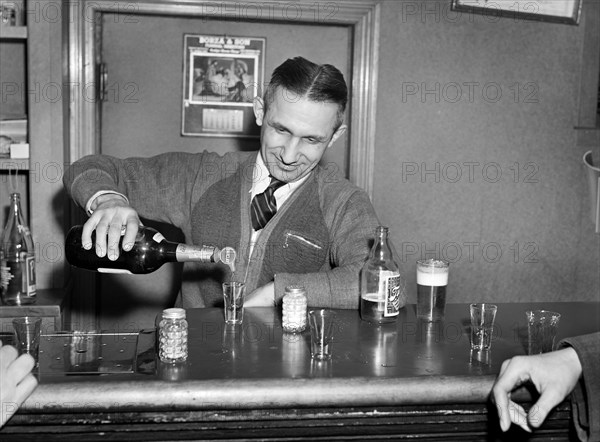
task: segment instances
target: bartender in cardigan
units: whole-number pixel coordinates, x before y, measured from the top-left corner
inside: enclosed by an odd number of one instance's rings
[[[275,305],[282,296],[286,286],[299,285],[306,287],[309,306],[358,309],[359,272],[369,253],[370,245],[379,222],[367,194],[344,178],[333,174],[318,165],[323,155],[346,130],[344,116],[348,98],[347,85],[341,72],[330,64],[317,64],[300,57],[287,60],[275,69],[263,97],[257,97],[253,103],[256,122],[261,127],[260,152],[232,152],[221,156],[207,151],[195,154],[172,152],[149,158],[120,159],[99,155],[86,157],[74,163],[65,175],[64,184],[72,199],[89,214],[89,218],[82,229],[81,240],[85,249],[95,248],[97,256],[115,260],[120,255],[119,244],[123,231],[122,249],[131,250],[140,226],[140,217],[171,224],[179,228],[191,243],[221,249],[231,247],[237,251],[235,274],[215,262],[185,262],[183,283],[175,306],[187,308],[216,306],[222,299],[221,283],[232,278],[246,283],[246,307]]]

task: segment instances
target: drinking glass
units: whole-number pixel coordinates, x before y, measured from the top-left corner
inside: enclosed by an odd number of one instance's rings
[[[230,324],[241,324],[243,319],[243,308],[244,300],[245,284],[241,282],[226,282],[222,284],[224,300],[224,311],[225,323]]]
[[[313,359],[320,360],[331,360],[332,348],[331,342],[333,338],[333,326],[335,317],[335,313],[333,311],[325,309],[318,310],[311,310],[309,313],[309,320],[311,336],[311,354]]]
[[[26,353],[31,355],[35,360],[37,365],[38,360],[41,326],[42,319],[38,317],[24,317],[13,319],[13,324],[15,340],[15,346],[20,355]]]
[[[417,303],[416,314],[418,319],[434,322],[443,320],[446,300],[446,289],[448,282],[449,262],[441,260],[427,259],[427,260],[417,260]]]
[[[545,310],[531,310],[526,312],[528,323],[528,354],[533,355],[553,351],[559,322],[561,316],[559,313]]]
[[[471,329],[471,350],[488,350],[491,348],[493,327],[497,310],[497,306],[492,304],[480,303],[474,303],[470,305]]]

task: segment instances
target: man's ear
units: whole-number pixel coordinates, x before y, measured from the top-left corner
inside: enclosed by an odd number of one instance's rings
[[[264,102],[262,98],[258,96],[254,98],[253,103],[253,108],[256,121],[257,126],[262,126],[264,115]]]
[[[341,125],[336,131],[333,135],[330,141],[327,146],[328,149],[339,137],[345,133],[347,129],[347,125]]]

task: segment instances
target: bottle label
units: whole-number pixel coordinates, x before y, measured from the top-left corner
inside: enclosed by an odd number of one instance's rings
[[[3,292],[7,292],[10,281],[14,278],[13,272],[14,274],[12,263],[6,262],[8,261],[3,260],[0,269],[0,284]]]
[[[155,235],[154,233],[153,240],[158,243],[159,243],[165,240],[164,236],[160,233],[158,231]]]
[[[36,296],[35,256],[28,257],[26,253],[22,253],[20,261],[14,261],[2,260],[2,264],[0,267],[0,285],[5,293],[21,293],[21,296],[33,297]]]
[[[18,224],[17,225],[17,229],[19,233],[25,236],[29,236],[30,235],[30,231],[28,227],[26,225]]]
[[[379,293],[383,293],[385,297],[385,302],[383,316],[386,317],[391,317],[399,315],[400,305],[400,277],[399,273],[391,271],[382,271],[380,275],[380,282]]]
[[[35,260],[35,256],[30,256],[25,258],[24,262],[24,266],[26,267],[24,284],[26,285],[26,291],[28,296],[35,296],[36,292],[36,283]]]

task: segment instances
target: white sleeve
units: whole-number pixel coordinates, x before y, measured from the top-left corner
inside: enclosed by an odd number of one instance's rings
[[[104,191],[99,191],[94,194],[87,202],[85,208],[86,213],[90,216],[92,215],[94,211],[90,208],[95,200],[99,197],[106,194],[113,194],[118,195],[124,198],[127,202],[129,205],[129,201],[128,199],[125,195],[118,192],[107,190],[102,190]]]

